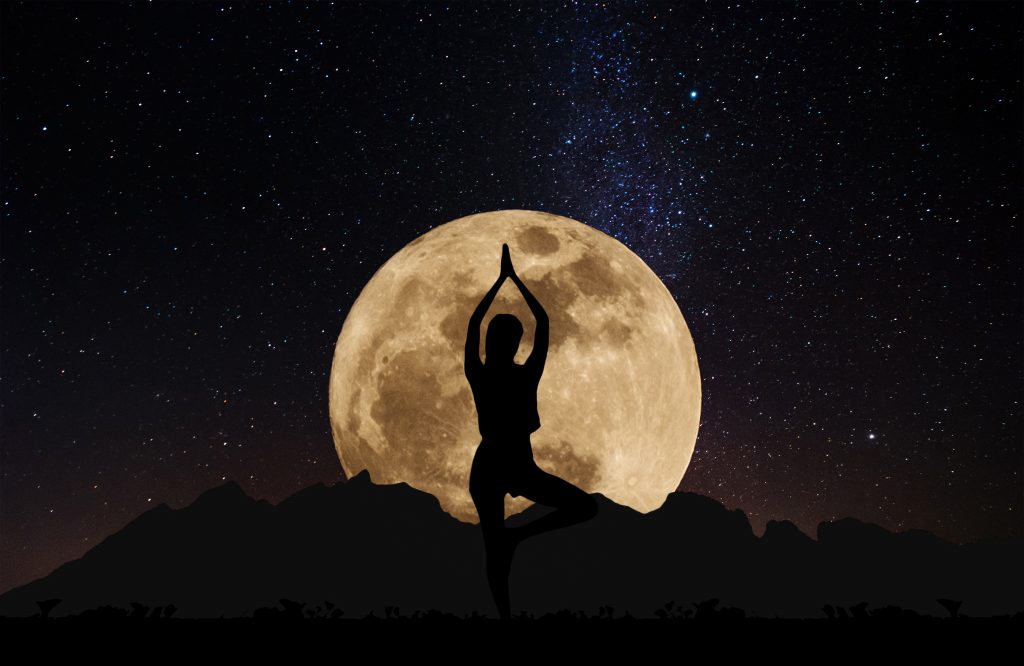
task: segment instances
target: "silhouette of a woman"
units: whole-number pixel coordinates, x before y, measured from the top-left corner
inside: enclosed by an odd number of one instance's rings
[[[469,489],[477,510],[484,538],[487,574],[491,590],[501,618],[511,617],[508,582],[512,559],[517,545],[526,538],[590,519],[597,511],[596,501],[581,489],[558,477],[544,471],[534,462],[530,434],[540,427],[536,393],[548,350],[549,326],[547,313],[514,271],[507,245],[503,245],[500,274],[470,318],[465,347],[465,372],[474,396],[482,440],[476,451],[471,469]],[[523,331],[523,326],[513,314],[496,314],[489,323],[485,348],[486,364],[479,359],[479,339],[482,320],[505,279],[509,279],[518,287],[536,320],[533,348],[530,356],[523,365],[515,364],[514,359]],[[512,529],[504,527],[504,498],[508,494],[557,508],[531,523]]]

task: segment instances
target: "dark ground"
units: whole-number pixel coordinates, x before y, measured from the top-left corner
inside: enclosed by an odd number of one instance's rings
[[[719,661],[741,656],[754,659],[773,658],[821,663],[853,658],[920,659],[934,657],[944,660],[985,658],[1003,654],[1010,660],[1018,652],[1024,617],[917,619],[903,621],[810,619],[682,620],[575,620],[563,618],[536,621],[458,620],[311,620],[278,622],[249,619],[84,621],[79,619],[4,618],[0,628],[9,649],[44,644],[49,654],[66,650],[77,655],[98,650],[107,656],[159,654],[165,658],[194,657],[198,650],[204,659],[234,658],[249,653],[264,659],[278,655],[292,662],[308,651],[337,660],[407,657],[442,662],[448,655],[457,658],[472,654],[477,645],[501,650],[504,662],[523,657],[548,660],[561,658],[577,660],[590,655],[607,660],[620,653],[631,661],[654,659],[686,662],[695,653],[701,659]]]

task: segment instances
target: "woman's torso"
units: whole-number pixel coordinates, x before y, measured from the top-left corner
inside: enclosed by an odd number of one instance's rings
[[[495,369],[486,366],[471,386],[476,406],[479,430],[484,439],[500,439],[528,435],[540,427],[536,395],[539,379],[524,366],[513,364],[505,368]]]

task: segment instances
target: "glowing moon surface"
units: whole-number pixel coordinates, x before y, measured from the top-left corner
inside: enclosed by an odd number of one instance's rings
[[[478,521],[468,490],[470,466],[480,438],[472,395],[462,367],[468,317],[499,273],[501,243],[508,243],[516,270],[550,315],[550,348],[537,396],[541,428],[532,435],[535,459],[541,467],[583,488],[645,513],[659,507],[678,486],[690,462],[697,436],[701,396],[700,376],[693,340],[675,299],[651,269],[622,243],[593,228],[561,216],[525,210],[504,210],[471,215],[438,227],[409,243],[382,266],[363,289],[344,322],[334,353],[329,389],[330,422],[337,452],[346,475],[352,476],[366,469],[376,484],[404,483],[435,495],[444,509],[461,521]],[[491,316],[502,311],[515,314],[525,327],[516,362],[523,363],[532,348],[534,322],[517,289],[507,280],[483,322],[481,342]],[[507,514],[524,510],[531,502],[506,497]]]

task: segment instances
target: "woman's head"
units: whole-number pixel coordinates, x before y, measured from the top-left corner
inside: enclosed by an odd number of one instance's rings
[[[490,321],[487,331],[485,349],[487,363],[496,362],[512,362],[517,351],[523,332],[523,327],[517,317],[511,314],[502,313],[494,316]]]

